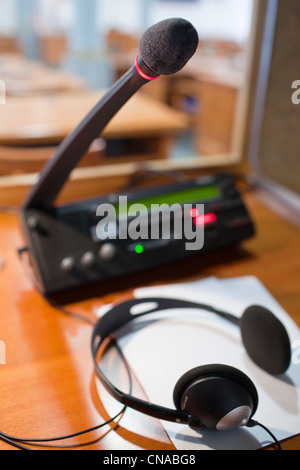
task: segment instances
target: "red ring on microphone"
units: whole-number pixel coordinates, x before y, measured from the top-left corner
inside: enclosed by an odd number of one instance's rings
[[[151,77],[147,75],[143,72],[139,66],[138,62],[139,54],[136,58],[135,62],[135,66],[137,71],[141,77],[147,80],[151,81],[155,80],[161,76],[154,77]]]

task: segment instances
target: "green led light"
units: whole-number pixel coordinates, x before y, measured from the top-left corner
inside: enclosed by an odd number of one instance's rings
[[[135,248],[135,252],[138,254],[139,254],[143,253],[144,249],[145,248],[141,245],[137,245]]]

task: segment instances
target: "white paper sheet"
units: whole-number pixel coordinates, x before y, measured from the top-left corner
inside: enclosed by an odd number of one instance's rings
[[[247,374],[256,386],[259,397],[259,406],[254,418],[272,431],[279,440],[298,434],[300,430],[300,364],[292,363],[286,374],[281,377],[273,377],[260,369],[248,357],[243,347],[238,327],[210,313],[185,309],[180,309],[156,314],[140,319],[134,333],[126,327],[127,335],[123,337],[123,330],[119,343],[127,359],[151,402],[173,408],[173,389],[178,379],[189,370],[200,365],[216,363],[227,364],[237,368]],[[240,317],[248,305],[259,304],[268,307],[285,325],[292,343],[300,340],[300,332],[298,327],[258,280],[251,276],[221,280],[213,277],[192,283],[137,289],[134,296],[141,298],[158,296],[190,299],[213,305]],[[163,421],[163,425],[178,450],[231,449],[256,449],[273,442],[270,436],[261,428],[242,428],[228,432],[204,431],[198,434],[187,426]],[[159,321],[154,321],[158,318],[164,318]]]

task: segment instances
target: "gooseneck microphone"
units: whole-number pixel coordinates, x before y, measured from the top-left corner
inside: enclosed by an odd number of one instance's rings
[[[87,151],[93,141],[98,137],[109,122],[127,101],[145,84],[157,78],[161,75],[170,75],[177,72],[183,68],[196,51],[198,44],[198,34],[194,27],[186,20],[179,18],[172,18],[160,22],[148,29],[141,38],[140,45],[140,52],[135,63],[105,94],[71,134],[65,138],[54,155],[47,163],[41,172],[38,181],[28,194],[21,208],[26,209],[35,207],[41,209],[51,207],[56,198],[70,174]]]

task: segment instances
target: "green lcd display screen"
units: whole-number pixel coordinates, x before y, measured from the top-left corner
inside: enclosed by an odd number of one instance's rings
[[[132,201],[128,204],[129,207],[134,204],[138,203],[144,205],[149,211],[152,204],[165,204],[169,205],[176,204],[184,204],[203,203],[219,197],[220,193],[218,186],[214,185],[206,185],[208,186],[195,187],[175,192],[157,195]],[[119,206],[116,206],[116,211],[120,216]]]

